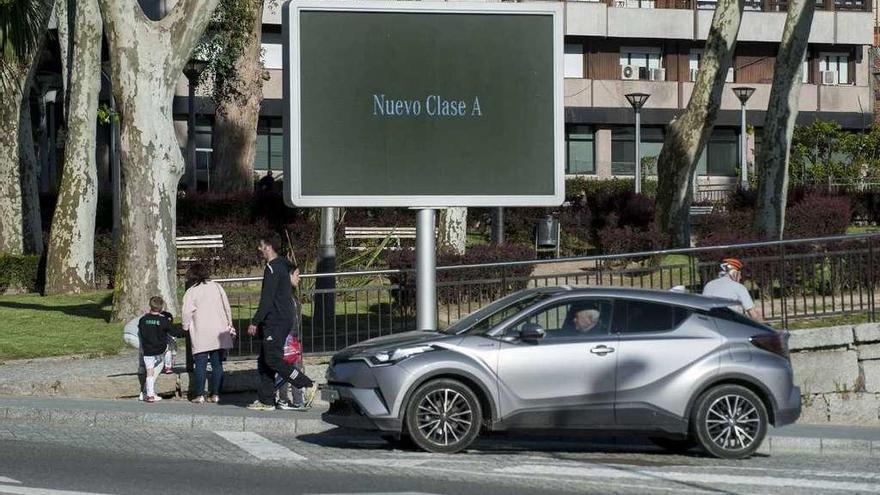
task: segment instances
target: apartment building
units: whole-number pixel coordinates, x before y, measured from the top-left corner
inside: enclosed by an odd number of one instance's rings
[[[566,98],[567,172],[602,177],[634,175],[634,114],[624,95],[633,91],[651,94],[642,111],[642,156],[657,156],[662,145],[664,126],[686,106],[692,92],[713,13],[714,0],[613,0],[609,3],[566,2],[565,85]],[[804,66],[798,123],[807,123],[818,118],[840,122],[847,129],[862,129],[872,123],[874,102],[871,78],[870,47],[874,38],[871,8],[865,1],[828,1],[817,5]],[[698,168],[702,183],[729,183],[735,181],[740,160],[740,103],[731,88],[741,85],[756,89],[747,104],[747,124],[756,131],[747,135],[750,162],[758,145],[772,82],[774,65],[785,20],[785,4],[772,1],[747,1],[734,58],[716,125]]]
[[[567,173],[602,178],[634,175],[634,113],[624,95],[639,91],[650,95],[641,113],[643,157],[658,156],[666,124],[688,104],[713,14],[714,0],[606,0],[600,1],[565,1],[565,106]],[[847,129],[860,130],[872,125],[874,108],[874,73],[871,47],[874,41],[876,0],[818,0],[805,61],[798,123],[807,123],[818,118],[837,121]],[[756,89],[747,104],[747,158],[751,161],[758,146],[773,75],[773,69],[785,19],[786,4],[780,0],[747,0],[735,56],[715,128],[698,168],[701,184],[734,184],[740,160],[740,103],[731,88],[746,85]],[[267,1],[263,14],[263,60],[268,76],[263,88],[264,98],[259,119],[255,170],[261,174],[271,170],[280,175],[282,168],[282,69],[281,1]],[[213,104],[201,91],[195,97],[195,141],[197,165],[187,179],[204,189],[209,189],[212,142]],[[180,77],[174,103],[174,116],[182,151],[187,147],[188,79]],[[172,7],[176,0],[140,0],[148,17],[159,18]],[[108,177],[102,172],[102,186]]]

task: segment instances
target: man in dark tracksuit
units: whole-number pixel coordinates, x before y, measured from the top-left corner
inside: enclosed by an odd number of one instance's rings
[[[259,306],[247,331],[249,335],[256,336],[259,330],[262,339],[260,355],[258,359],[258,370],[260,377],[258,400],[247,407],[257,410],[275,410],[275,388],[274,378],[276,373],[297,388],[307,388],[312,386],[312,380],[294,366],[283,361],[283,349],[285,340],[293,325],[294,312],[292,288],[290,278],[291,266],[287,259],[278,255],[281,248],[281,240],[274,235],[260,240],[260,250],[267,263],[264,273]]]

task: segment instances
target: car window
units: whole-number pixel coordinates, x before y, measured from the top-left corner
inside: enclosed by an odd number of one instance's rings
[[[635,333],[660,332],[675,330],[690,314],[688,308],[660,303],[630,300],[628,301],[618,301],[618,323],[615,323],[615,332],[626,333],[630,334]]]
[[[445,333],[456,334],[479,335],[487,333],[500,323],[532,305],[553,296],[549,294],[535,292],[522,297],[511,299],[506,298],[498,301],[467,316],[447,329]]]
[[[539,324],[545,330],[545,339],[609,335],[613,313],[613,304],[610,300],[600,299],[579,299],[564,301],[541,309],[518,321],[507,330],[507,335],[517,335],[527,323]]]

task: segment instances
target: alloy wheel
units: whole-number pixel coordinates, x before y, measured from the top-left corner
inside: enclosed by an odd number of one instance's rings
[[[705,419],[705,427],[713,443],[724,450],[740,450],[747,449],[753,445],[759,435],[761,420],[756,405],[746,398],[740,395],[728,394],[715,399],[709,407]]]
[[[450,388],[441,388],[432,391],[424,396],[417,406],[417,427],[427,441],[439,446],[448,446],[459,442],[468,435],[472,428],[474,420],[474,412],[469,403],[461,393]]]

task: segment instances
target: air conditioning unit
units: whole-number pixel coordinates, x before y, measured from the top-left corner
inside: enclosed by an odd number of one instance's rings
[[[666,78],[665,69],[661,68],[651,68],[649,71],[649,80],[654,81],[665,81]]]
[[[820,74],[822,85],[838,85],[838,71],[821,71]]]
[[[624,80],[636,80],[640,79],[640,67],[632,65],[621,65],[621,78]]]
[[[694,83],[697,79],[699,73],[699,69],[691,69],[689,70],[690,76],[690,81]]]

